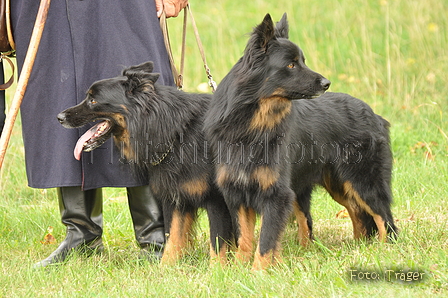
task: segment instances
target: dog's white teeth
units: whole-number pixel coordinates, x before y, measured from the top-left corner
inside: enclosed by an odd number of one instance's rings
[[[107,128],[107,123],[103,123],[103,124],[99,126],[97,130],[93,136],[94,138],[100,136]]]

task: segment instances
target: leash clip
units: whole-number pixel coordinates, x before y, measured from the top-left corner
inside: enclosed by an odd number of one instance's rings
[[[204,50],[194,18],[189,4],[188,3],[184,10],[184,17],[182,37],[182,46],[181,57],[180,70],[179,73],[175,65],[172,52],[170,43],[166,18],[164,11],[162,13],[160,20],[160,24],[162,31],[164,39],[165,46],[167,50],[172,72],[174,79],[174,81],[179,90],[182,90],[183,86],[183,76],[186,40],[187,14],[189,12],[191,19],[194,33],[201,57],[203,61],[206,74],[209,80],[208,85],[212,88],[212,92],[216,91],[217,85],[213,79],[209,68],[207,64]]]
[[[181,74],[179,74],[177,78],[176,87],[177,85],[178,90],[182,90],[183,88],[183,75]]]
[[[208,76],[209,81],[208,83],[211,88],[212,88],[212,92],[216,92],[215,91],[217,87],[217,85],[215,81],[214,81],[209,68],[206,63],[204,66],[206,72],[207,78]]]

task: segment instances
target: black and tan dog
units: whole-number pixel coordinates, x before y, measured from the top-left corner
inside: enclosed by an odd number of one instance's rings
[[[216,182],[223,194],[234,223],[238,247],[236,258],[246,262],[252,254],[256,213],[261,214],[261,229],[252,269],[264,269],[280,258],[280,244],[281,236],[290,213],[294,210],[299,224],[299,240],[305,245],[312,236],[312,224],[310,212],[310,198],[313,187],[317,184],[324,186],[335,200],[347,208],[353,223],[355,238],[374,235],[378,231],[380,240],[385,241],[388,234],[395,236],[397,230],[390,211],[391,197],[390,185],[392,162],[388,131],[389,123],[373,112],[367,104],[346,94],[324,93],[331,83],[321,75],[309,69],[305,64],[304,55],[298,46],[288,40],[288,25],[285,14],[275,28],[269,13],[260,25],[254,28],[244,54],[219,85],[214,95],[205,120],[206,137],[212,148],[215,160]]]
[[[75,149],[75,157],[79,159],[82,151],[91,151],[98,147],[111,137],[126,159],[135,163],[138,173],[146,173],[149,177],[149,184],[156,198],[163,202],[165,230],[169,235],[162,259],[162,263],[171,264],[178,260],[188,242],[199,207],[204,207],[207,211],[210,225],[211,253],[212,258],[218,257],[224,263],[227,244],[233,242],[233,231],[231,218],[221,193],[217,189],[213,181],[212,165],[206,159],[207,149],[203,134],[203,122],[204,114],[210,102],[210,95],[186,93],[172,87],[155,84],[159,74],[152,73],[153,67],[152,61],[123,70],[123,76],[97,81],[91,86],[83,102],[60,113],[57,117],[63,126],[69,128],[79,127],[94,121],[100,121],[80,138]]]

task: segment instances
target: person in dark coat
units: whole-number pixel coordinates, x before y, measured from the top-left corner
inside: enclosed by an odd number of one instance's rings
[[[74,160],[73,149],[78,139],[88,128],[69,130],[61,126],[56,117],[59,112],[82,101],[88,88],[94,81],[117,76],[126,67],[150,60],[154,62],[154,70],[161,74],[158,83],[172,85],[173,78],[158,19],[163,8],[168,16],[176,16],[182,8],[186,6],[188,0],[55,0],[51,3],[39,48],[21,108],[22,128],[25,152],[26,169],[29,186],[35,188],[57,188],[62,223],[66,226],[66,238],[49,257],[34,266],[42,267],[65,260],[68,254],[74,250],[89,252],[102,251],[102,187],[127,187],[128,201],[137,241],[146,256],[161,257],[165,238],[161,208],[152,196],[145,177],[139,178],[133,175],[128,165],[121,162],[118,151],[110,140],[92,153],[83,153],[81,161]],[[35,0],[11,0],[11,19],[15,42],[18,68],[22,68],[40,2]]]

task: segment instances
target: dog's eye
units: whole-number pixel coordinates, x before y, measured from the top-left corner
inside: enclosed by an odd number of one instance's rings
[[[295,63],[290,63],[287,67],[290,69],[292,69],[296,67]]]
[[[96,104],[97,103],[96,100],[92,99],[90,101],[91,104]]]

